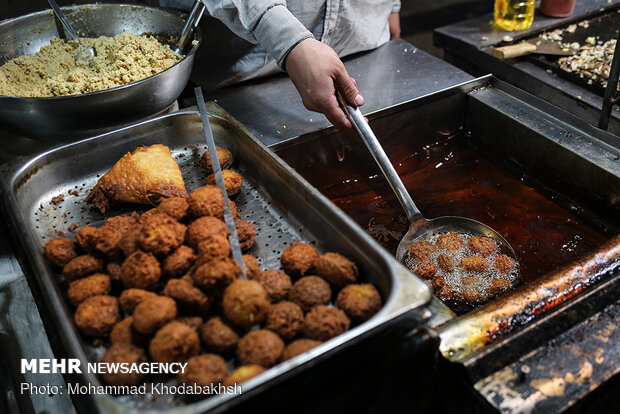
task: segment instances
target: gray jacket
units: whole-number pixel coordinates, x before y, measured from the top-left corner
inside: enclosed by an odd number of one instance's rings
[[[373,49],[388,41],[390,37],[388,22],[389,13],[400,12],[400,0],[203,0],[209,14],[225,24],[234,34],[255,46],[232,64],[231,70],[232,76],[221,84],[226,84],[267,74],[284,68],[285,59],[289,51],[302,40],[313,37],[332,47],[341,57],[362,51]],[[160,0],[161,6],[181,6],[190,7],[193,2],[189,0]]]

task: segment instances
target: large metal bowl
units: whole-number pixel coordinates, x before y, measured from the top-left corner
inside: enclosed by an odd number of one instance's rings
[[[115,88],[85,94],[55,97],[31,98],[0,96],[0,127],[26,137],[49,140],[70,140],[117,128],[160,112],[172,104],[182,92],[190,76],[195,54],[201,39],[200,32],[195,32],[194,38],[197,42],[182,60],[170,68],[145,79]],[[166,37],[177,36],[183,26],[184,20],[181,15],[155,8],[124,4],[92,4],[62,8],[78,33],[85,37],[112,36],[126,32],[137,34],[150,33]],[[63,31],[50,11],[43,11],[0,22],[0,64],[21,55],[33,55],[53,37],[62,37]]]

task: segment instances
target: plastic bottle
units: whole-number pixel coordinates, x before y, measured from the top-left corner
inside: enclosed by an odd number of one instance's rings
[[[534,19],[535,5],[535,0],[495,0],[494,13],[494,18],[495,24],[504,30],[511,31],[515,31],[528,29],[532,24]]]

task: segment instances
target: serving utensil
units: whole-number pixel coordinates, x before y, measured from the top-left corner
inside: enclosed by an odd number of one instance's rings
[[[242,270],[241,278],[246,278],[246,272],[236,228],[225,186],[220,164],[217,154],[217,150],[210,124],[209,118],[203,96],[202,91],[200,87],[196,87],[194,90],[201,119],[206,142],[215,179],[217,185],[223,194],[225,203],[224,214],[224,219],[229,235],[228,239],[230,244],[232,255],[234,259],[238,264]]]
[[[470,218],[455,216],[445,216],[432,219],[425,219],[414,202],[375,135],[359,109],[348,104],[338,92],[338,97],[353,126],[373,156],[406,213],[409,223],[409,229],[399,243],[396,254],[397,259],[403,262],[406,258],[410,247],[414,241],[430,239],[433,235],[447,233],[453,231],[460,233],[471,234],[475,236],[484,236],[492,238],[498,243],[499,249],[516,261],[516,257],[514,251],[506,239],[491,227]]]
[[[78,45],[78,49],[76,57],[77,61],[87,63],[91,68],[95,57],[95,51],[93,47],[87,46],[81,42],[77,33],[73,28],[55,0],[48,0],[49,4],[65,29],[65,33],[70,41],[77,41]]]

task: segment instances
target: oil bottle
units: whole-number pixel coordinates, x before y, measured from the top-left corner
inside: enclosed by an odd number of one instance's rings
[[[535,0],[495,0],[494,13],[494,18],[495,24],[504,30],[511,31],[515,31],[528,29],[532,24],[534,19],[535,5]]]

